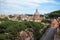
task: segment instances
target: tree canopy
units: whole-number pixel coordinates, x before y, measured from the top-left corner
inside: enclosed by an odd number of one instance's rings
[[[17,40],[18,32],[21,32],[19,31],[24,30],[28,28],[32,28],[34,30],[34,34],[36,38],[36,40],[37,40],[41,37],[40,36],[39,30],[44,27],[44,25],[40,23],[36,22],[23,21],[21,22],[16,21],[6,20],[7,18],[3,19],[0,20],[3,21],[1,20],[5,21],[0,23],[0,39],[5,40]],[[4,37],[1,38],[2,35]]]
[[[55,18],[60,17],[60,10],[56,10],[58,11],[54,11],[48,14],[48,15],[50,18],[54,18],[55,16]]]

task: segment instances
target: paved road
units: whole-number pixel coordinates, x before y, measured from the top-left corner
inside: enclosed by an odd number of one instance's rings
[[[60,40],[60,37],[56,35],[55,34],[54,40]]]

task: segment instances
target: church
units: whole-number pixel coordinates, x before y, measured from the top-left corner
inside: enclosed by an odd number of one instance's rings
[[[42,18],[41,18],[39,13],[37,9],[36,10],[36,11],[33,16],[33,21],[36,22],[41,22],[42,20]]]
[[[39,13],[37,9],[36,10],[33,16],[26,16],[28,15],[21,16],[21,19],[24,20],[29,21],[40,22],[42,21],[42,18],[41,18]]]
[[[37,22],[41,22],[42,20],[41,16],[40,15],[40,14],[37,9],[36,9],[35,13],[31,16],[25,15],[16,15],[18,14],[14,15],[8,15],[8,19],[14,21],[30,21]]]

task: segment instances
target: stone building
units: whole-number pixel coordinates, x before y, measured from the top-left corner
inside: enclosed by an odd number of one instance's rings
[[[29,21],[40,22],[42,21],[42,18],[41,18],[39,13],[37,9],[36,10],[33,16],[21,15],[21,19],[24,20]]]
[[[16,21],[29,21],[40,22],[42,21],[42,18],[41,18],[39,13],[37,9],[36,10],[34,14],[34,15],[31,16],[18,14],[13,15],[9,15],[7,16],[9,20]],[[1,18],[7,17],[4,15],[0,15],[0,19]]]
[[[14,14],[16,15],[8,15],[8,19],[14,21],[19,21],[20,20],[20,16],[22,15]]]
[[[33,21],[36,22],[41,22],[42,20],[42,18],[41,18],[39,13],[37,9],[36,10],[36,11],[33,16]]]
[[[7,15],[2,15],[1,13],[0,18],[5,18],[6,16]]]

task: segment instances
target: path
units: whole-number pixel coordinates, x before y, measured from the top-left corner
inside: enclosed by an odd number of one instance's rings
[[[54,40],[60,40],[60,37],[56,35],[55,34]]]

